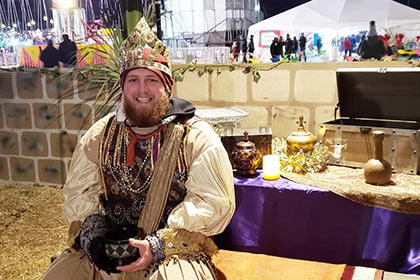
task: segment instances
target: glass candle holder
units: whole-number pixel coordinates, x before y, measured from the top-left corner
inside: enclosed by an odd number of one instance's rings
[[[271,155],[267,155],[263,156],[263,178],[267,180],[275,180],[279,178],[280,176],[280,163],[279,156],[270,154]]]

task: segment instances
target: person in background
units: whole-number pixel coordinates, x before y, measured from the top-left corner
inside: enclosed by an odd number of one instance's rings
[[[351,51],[353,54],[356,51],[357,43],[356,35],[355,34],[351,34],[353,35],[349,36],[349,39],[351,43],[352,48]]]
[[[297,39],[295,35],[293,38],[293,42],[292,55],[293,53],[295,58],[298,57],[299,44]]]
[[[62,252],[52,263],[44,276],[44,280],[103,280],[142,279],[189,280],[216,279],[216,273],[210,257],[218,250],[210,237],[222,232],[231,221],[235,208],[233,173],[228,155],[219,137],[208,122],[195,117],[195,107],[188,101],[171,96],[174,83],[170,66],[169,51],[148,26],[146,19],[142,18],[120,48],[120,87],[122,91],[122,100],[115,110],[93,124],[80,140],[73,154],[67,179],[63,189],[64,198],[63,213],[69,223],[68,238],[69,249]],[[129,241],[130,247],[106,247],[105,235],[111,232],[123,234],[127,229],[137,232]],[[127,254],[136,247],[140,254],[130,263],[110,262],[109,253]]]
[[[65,67],[73,68],[76,67],[77,57],[76,59],[77,49],[76,43],[70,40],[68,34],[63,34],[62,37],[63,41],[61,42],[59,46],[60,60],[63,64],[64,68]]]
[[[365,42],[366,38],[366,36],[364,33],[361,37],[361,39],[357,48],[357,53],[360,57],[361,55],[361,51],[362,47]]]
[[[339,51],[340,53],[344,52],[344,37],[340,37],[337,42],[337,47],[338,45]]]
[[[238,62],[238,60],[240,53],[240,49],[239,42],[237,39],[233,41],[231,48],[231,53],[233,57],[233,60],[236,62]]]
[[[249,58],[253,58],[253,53],[255,49],[253,38],[254,38],[254,35],[250,35],[250,40],[248,44],[248,52]]]
[[[239,42],[241,57],[242,55],[242,62],[245,63],[247,62],[246,56],[247,54],[247,43],[246,38],[243,34],[242,36],[241,34]]]
[[[279,38],[277,37],[276,36],[273,40],[272,44],[270,46],[270,53],[272,57],[272,61],[275,62],[279,61],[280,57],[280,49]]]
[[[349,38],[350,37],[346,37],[344,41],[344,56],[351,56],[352,52],[352,44]]]
[[[375,21],[372,20],[369,24],[369,30],[367,36],[367,40],[365,40],[360,49],[360,54],[363,59],[371,59],[373,58],[379,60],[386,54],[386,50],[385,46],[383,42],[379,37],[377,32],[376,29]]]
[[[286,35],[285,46],[285,54],[288,59],[290,59],[291,53],[292,55],[293,47],[293,41],[291,39],[289,34]]]
[[[302,31],[299,41],[299,60],[300,62],[303,56],[305,63],[307,59],[306,52],[306,44],[307,40]]]
[[[317,49],[318,56],[320,56],[322,45],[322,41],[321,37],[318,36],[317,41],[317,45],[316,43]]]
[[[282,36],[279,36],[279,42],[278,40],[279,48],[279,54],[280,60],[283,56],[284,50],[284,45],[285,43]]]
[[[40,59],[43,63],[44,64],[44,68],[51,68],[57,66],[58,68],[59,64],[60,54],[58,50],[54,47],[53,42],[52,40],[48,40],[47,45],[47,46],[43,51],[39,45],[40,55]]]

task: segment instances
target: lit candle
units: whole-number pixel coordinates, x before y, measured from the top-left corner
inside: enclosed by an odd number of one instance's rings
[[[263,178],[267,180],[275,180],[279,178],[280,176],[280,163],[279,156],[277,155],[267,155],[263,156]]]

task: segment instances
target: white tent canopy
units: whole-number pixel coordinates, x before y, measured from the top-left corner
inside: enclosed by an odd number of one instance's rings
[[[313,0],[250,26],[248,36],[254,35],[256,50],[259,46],[259,41],[260,31],[275,30],[281,31],[282,35],[285,31],[295,35],[299,32],[333,29],[337,33],[341,30],[347,29],[360,30],[367,30],[371,20],[375,20],[378,30],[387,30],[392,29],[396,32],[406,33],[403,31],[409,31],[411,36],[420,35],[420,11],[390,0]]]

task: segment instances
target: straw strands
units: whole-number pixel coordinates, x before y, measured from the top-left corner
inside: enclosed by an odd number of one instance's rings
[[[66,246],[67,223],[62,216],[61,211],[61,206],[63,199],[60,189],[51,187],[13,185],[0,185],[0,262],[2,266],[0,270],[0,280],[30,280],[41,279],[50,262],[51,257],[62,251]]]

